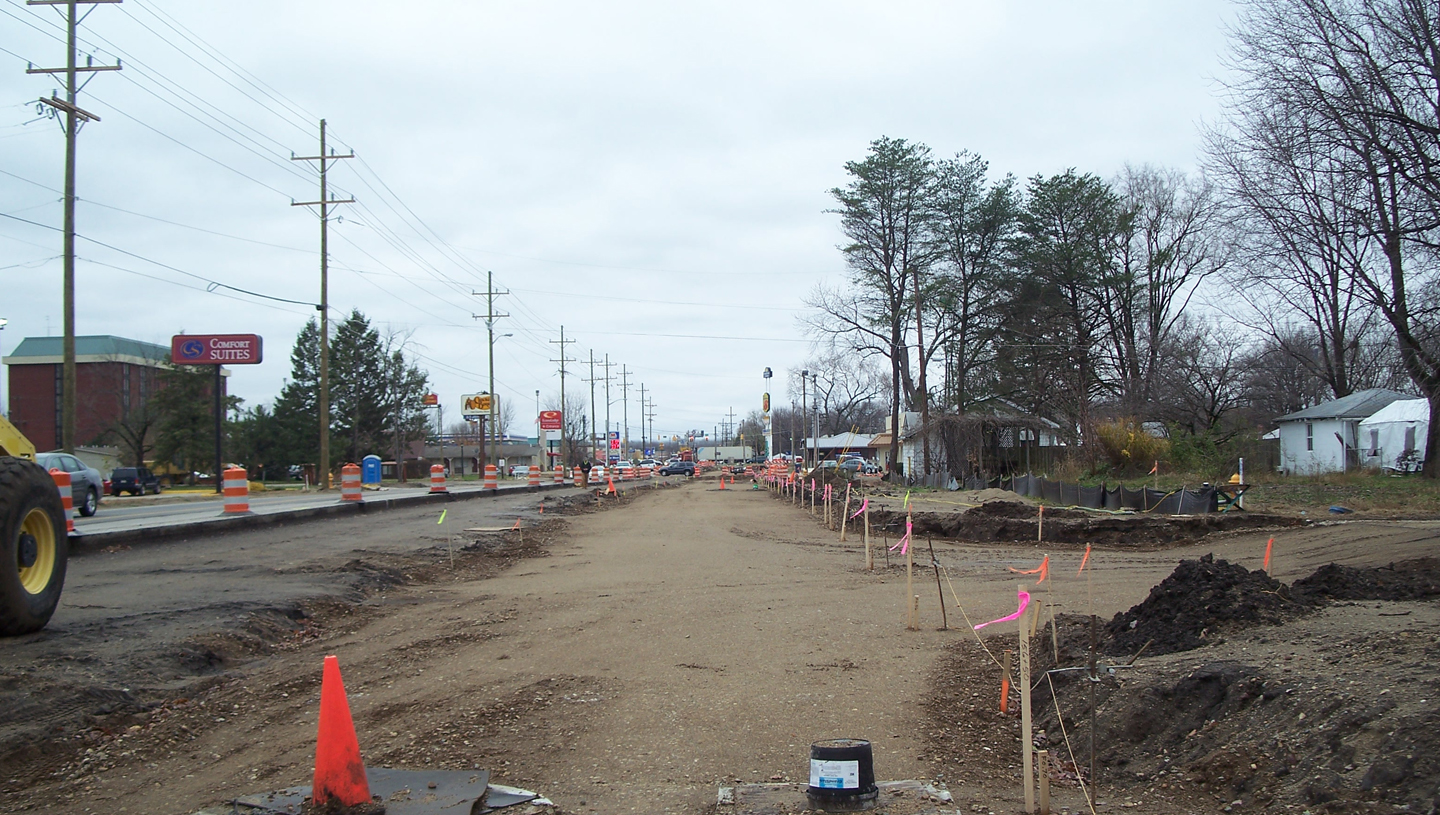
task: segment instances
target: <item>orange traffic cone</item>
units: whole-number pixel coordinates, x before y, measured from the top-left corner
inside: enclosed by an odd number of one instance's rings
[[[723,491],[726,489],[726,480],[724,476],[725,475],[721,475],[720,480],[719,489]]]
[[[330,655],[325,657],[322,684],[315,767],[312,794],[313,804],[323,805],[333,798],[344,806],[354,806],[372,802],[365,769],[360,754],[355,730],[336,657]]]
[[[607,476],[607,487],[606,494],[614,494],[618,495],[618,491],[614,484],[613,478]]]

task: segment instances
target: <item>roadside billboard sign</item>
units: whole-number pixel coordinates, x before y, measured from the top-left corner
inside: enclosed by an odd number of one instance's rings
[[[263,358],[262,337],[252,334],[212,335],[192,335],[183,334],[172,336],[171,360],[174,365],[221,365],[260,364]]]
[[[563,419],[563,415],[561,411],[555,410],[546,410],[541,412],[539,416],[540,428],[547,431],[552,430],[558,430],[562,429]]]
[[[475,419],[486,416],[491,412],[492,402],[491,394],[487,393],[462,395],[462,417],[468,420]]]
[[[426,407],[439,406],[439,398],[438,394],[432,393],[426,393],[422,399],[422,405]]]

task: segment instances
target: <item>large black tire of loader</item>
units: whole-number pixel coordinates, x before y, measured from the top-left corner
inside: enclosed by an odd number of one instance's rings
[[[49,473],[34,462],[14,457],[0,457],[0,636],[12,636],[31,633],[44,627],[54,612],[62,591],[68,556],[68,543],[65,514],[58,489]]]

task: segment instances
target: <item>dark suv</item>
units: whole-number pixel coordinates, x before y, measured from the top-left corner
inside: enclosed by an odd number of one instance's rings
[[[666,465],[659,470],[659,474],[663,476],[674,475],[680,475],[693,476],[695,473],[695,466],[693,462],[677,461]]]
[[[114,470],[111,475],[111,484],[110,491],[112,496],[118,496],[123,492],[141,496],[147,492],[161,494],[160,478],[144,467],[122,467]]]

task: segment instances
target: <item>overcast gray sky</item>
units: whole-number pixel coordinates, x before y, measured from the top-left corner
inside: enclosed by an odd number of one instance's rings
[[[828,189],[847,182],[843,167],[880,135],[923,141],[942,157],[966,148],[989,159],[994,174],[1052,174],[1071,167],[1109,177],[1126,163],[1196,168],[1201,121],[1215,119],[1226,23],[1235,13],[1227,0],[1123,2],[550,2],[310,0],[128,0],[93,6],[79,37],[97,64],[122,59],[124,71],[95,74],[79,104],[104,120],[84,127],[79,140],[78,334],[111,334],[165,344],[174,333],[261,333],[267,361],[236,369],[230,388],[249,404],[270,403],[283,385],[295,336],[314,309],[210,288],[212,280],[278,298],[318,302],[318,219],[290,202],[319,195],[314,168],[288,159],[318,150],[318,118],[327,118],[336,149],[357,153],[330,173],[335,194],[359,199],[332,224],[330,302],[338,316],[358,307],[382,330],[405,334],[454,421],[460,394],[484,389],[487,372],[482,297],[486,270],[507,290],[495,356],[496,389],[530,421],[537,388],[546,401],[559,392],[556,344],[563,323],[576,373],[588,377],[588,352],[629,367],[631,436],[639,437],[639,383],[656,402],[656,429],[667,435],[717,425],[732,407],[737,417],[759,407],[764,367],[774,368],[773,399],[788,404],[784,382],[810,351],[797,323],[806,293],[845,274]],[[56,122],[36,119],[35,100],[61,84],[24,68],[64,65],[63,27],[54,9],[0,0],[0,214],[0,318],[0,352],[9,353],[22,337],[61,334],[61,225],[64,141]],[[588,394],[588,385],[573,376],[566,388]]]

